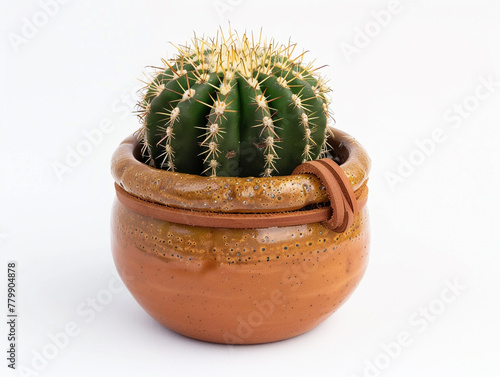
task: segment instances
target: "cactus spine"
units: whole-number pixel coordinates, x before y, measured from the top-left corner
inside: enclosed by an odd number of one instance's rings
[[[257,41],[245,34],[241,36],[231,32],[227,36],[220,32],[214,40],[194,38],[190,47],[177,47],[179,55],[168,61],[164,60],[165,67],[155,74],[151,82],[147,84],[143,98],[139,103],[142,126],[139,131],[143,146],[142,152],[146,161],[154,167],[177,172],[215,176],[261,176],[288,175],[302,162],[322,157],[326,153],[329,114],[326,94],[329,90],[312,65],[303,65],[304,53],[294,57],[295,44],[279,45],[272,40],[266,43],[260,35]]]

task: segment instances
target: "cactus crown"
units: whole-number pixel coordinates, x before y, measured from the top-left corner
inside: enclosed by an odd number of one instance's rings
[[[256,38],[231,32],[227,35],[221,32],[214,39],[194,38],[191,46],[176,46],[178,53],[173,59],[163,61],[165,67],[161,68],[146,85],[143,97],[139,104],[139,114],[142,124],[139,133],[143,145],[142,152],[146,161],[154,167],[177,172],[215,176],[266,176],[290,174],[299,163],[323,157],[327,149],[328,89],[312,64],[302,65],[305,52],[295,55],[296,44],[279,44],[272,40],[263,40],[261,34]]]

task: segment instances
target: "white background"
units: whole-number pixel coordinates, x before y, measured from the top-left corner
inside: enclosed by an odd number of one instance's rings
[[[0,313],[5,313],[6,261],[18,261],[19,366],[38,369],[39,376],[175,375],[240,376],[489,376],[498,375],[499,335],[499,197],[500,85],[477,89],[485,81],[500,82],[500,3],[496,1],[457,1],[404,0],[382,27],[375,12],[388,9],[388,1],[290,1],[232,0],[210,1],[69,1],[46,17],[38,0],[1,1],[0,12],[1,37],[0,232]],[[109,241],[109,216],[114,194],[109,168],[111,154],[122,139],[139,127],[130,102],[147,65],[160,65],[160,57],[172,57],[174,50],[168,42],[185,43],[195,33],[213,35],[220,24],[225,29],[229,20],[236,31],[260,31],[285,43],[290,37],[324,68],[323,73],[331,79],[333,106],[338,127],[355,136],[367,149],[373,161],[370,183],[372,244],[369,268],[358,290],[336,314],[310,333],[290,340],[268,345],[235,347],[210,344],[187,339],[166,329],[149,317],[125,290],[114,294],[110,303],[89,312],[89,301],[103,296],[109,284],[117,286]],[[64,164],[69,148],[75,148],[91,130],[110,120],[114,127],[74,168],[58,179],[53,166]],[[34,356],[50,349],[51,337],[73,323],[79,333],[45,365],[33,364]],[[397,341],[399,333],[409,334],[412,342],[390,357],[382,346]],[[444,136],[423,156],[415,141],[427,139],[437,132]],[[6,370],[7,327],[3,324],[0,335],[2,376]],[[447,284],[460,285],[453,302],[443,304],[440,297]],[[420,164],[405,171],[396,183],[388,182],[409,159]],[[423,320],[419,311],[430,307],[433,320]],[[23,28],[26,19],[38,24],[35,31]],[[459,117],[454,112],[458,105],[469,109]],[[370,363],[377,363],[383,370],[375,371]],[[363,40],[359,31],[372,34]]]

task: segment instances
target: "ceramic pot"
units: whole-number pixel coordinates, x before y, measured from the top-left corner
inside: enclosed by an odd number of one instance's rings
[[[112,159],[112,170],[120,200],[115,200],[112,212],[112,250],[115,263],[122,280],[139,304],[155,319],[170,329],[186,336],[210,342],[233,344],[250,344],[277,341],[301,334],[315,327],[342,305],[358,284],[367,267],[369,246],[369,225],[366,205],[358,211],[345,232],[336,232],[313,219],[294,225],[275,226],[274,215],[300,216],[303,210],[323,211],[328,208],[329,195],[322,182],[314,175],[304,174],[263,178],[207,177],[165,171],[153,168],[140,161],[140,145],[133,135],[120,144]],[[338,130],[334,130],[332,159],[338,162],[359,202],[366,201],[370,161],[365,151],[355,139]],[[139,210],[122,197],[132,198],[138,203],[168,208],[175,212],[167,218]],[[251,228],[245,228],[245,215],[269,218],[269,224]],[[210,218],[214,213],[235,218],[236,227],[225,228]],[[209,220],[198,222],[190,220],[191,214],[207,214]],[[243,216],[243,224],[237,216]]]

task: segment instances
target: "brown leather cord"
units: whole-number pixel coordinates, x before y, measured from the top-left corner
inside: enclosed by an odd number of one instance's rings
[[[329,218],[322,222],[323,225],[337,232],[343,232],[352,225],[354,218],[358,211],[358,205],[355,194],[344,171],[336,163],[329,159],[320,159],[322,160],[311,161],[301,164],[294,170],[292,174],[299,174],[310,173],[316,175],[326,188],[330,202],[331,214]]]
[[[147,201],[130,194],[117,184],[115,186],[118,200],[128,208],[140,214],[160,220],[187,225],[220,228],[261,228],[299,225],[320,222],[326,227],[337,232],[343,232],[351,225],[357,212],[366,204],[367,195],[362,195],[363,200],[358,201],[345,173],[336,163],[329,159],[323,159],[304,163],[297,167],[292,174],[301,174],[308,173],[316,175],[326,188],[330,201],[330,206],[307,210],[299,210],[287,212],[269,213],[228,213],[200,211],[176,208],[153,202]]]

